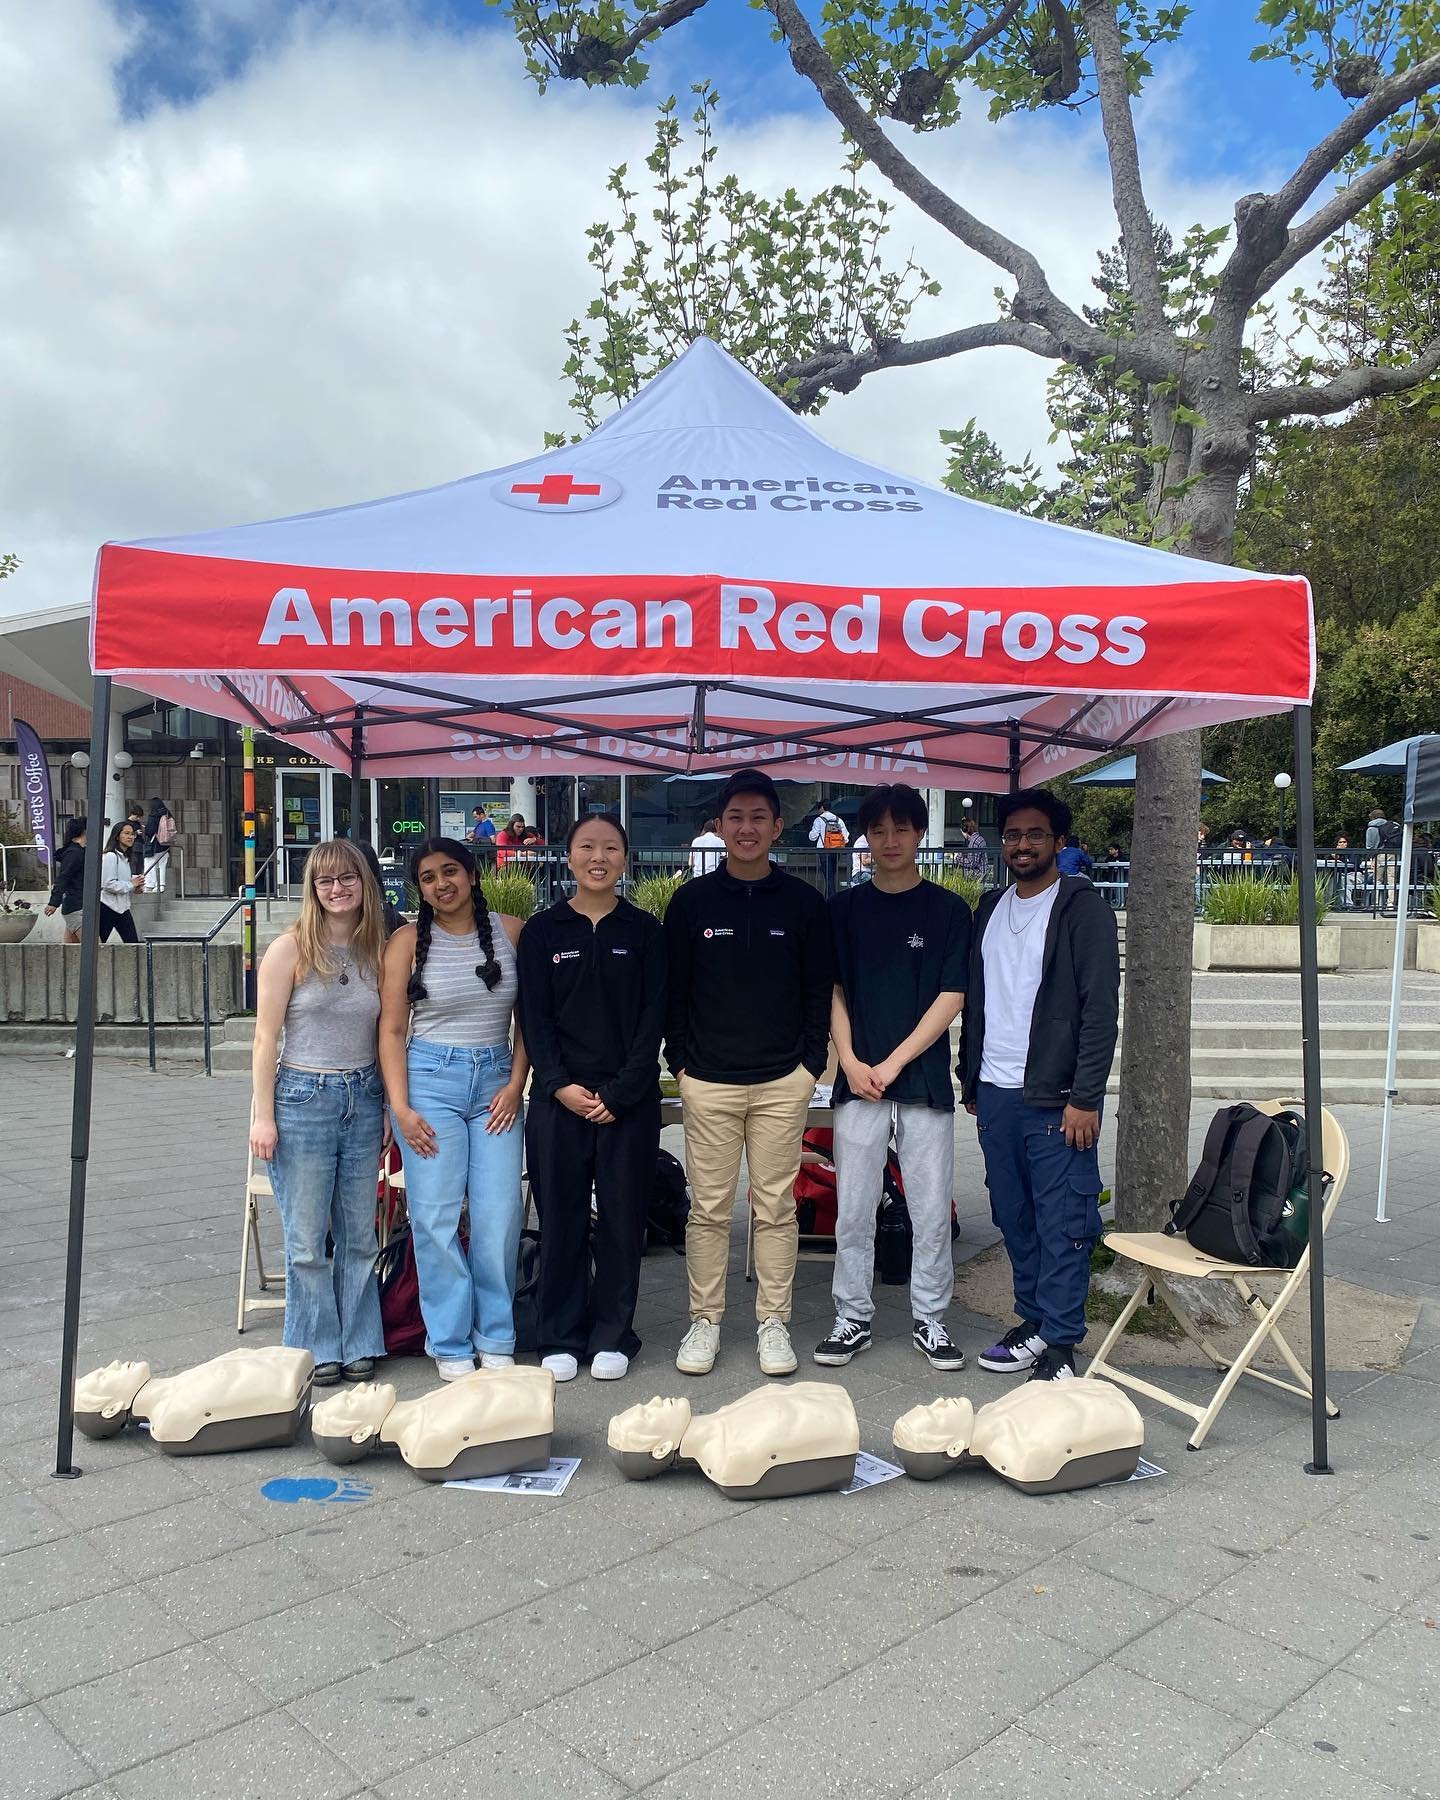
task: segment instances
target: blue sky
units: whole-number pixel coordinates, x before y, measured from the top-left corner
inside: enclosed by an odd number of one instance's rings
[[[1333,94],[1314,92],[1306,78],[1282,62],[1250,63],[1248,54],[1262,34],[1254,22],[1255,0],[1198,0],[1180,45],[1157,52],[1157,72],[1183,84],[1183,98],[1196,104],[1180,157],[1197,180],[1285,166],[1334,121],[1341,105]],[[124,0],[111,0],[119,14],[142,24],[141,37],[119,75],[125,104],[131,114],[142,114],[159,102],[188,101],[242,72],[282,34],[288,17],[306,7],[334,16],[378,23],[400,9],[357,0]],[[818,107],[769,38],[769,17],[740,0],[712,0],[696,17],[672,31],[652,58],[661,92],[709,77],[720,87],[727,117],[740,120]],[[479,0],[408,0],[412,17],[461,35],[508,31],[496,9]]]

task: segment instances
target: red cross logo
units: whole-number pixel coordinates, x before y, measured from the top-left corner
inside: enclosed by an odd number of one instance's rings
[[[492,498],[523,511],[542,512],[552,517],[563,517],[606,507],[621,497],[621,484],[611,476],[597,472],[572,469],[568,472],[546,472],[537,479],[514,482],[501,479],[490,488]]]
[[[540,506],[567,505],[572,497],[599,496],[602,491],[600,484],[577,483],[570,474],[547,473],[538,484],[514,484],[511,489],[512,494],[535,495]]]

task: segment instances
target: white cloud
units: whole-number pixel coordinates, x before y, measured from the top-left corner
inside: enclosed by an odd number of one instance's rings
[[[582,228],[605,210],[604,172],[621,159],[637,168],[649,146],[654,95],[583,93],[559,84],[542,98],[526,83],[514,45],[499,32],[461,37],[371,14],[305,19],[243,74],[190,105],[122,117],[112,75],[128,40],[103,0],[58,0],[22,10],[0,45],[0,156],[12,174],[0,203],[0,338],[5,355],[0,431],[0,545],[21,555],[24,567],[0,588],[0,611],[55,606],[86,598],[95,548],[103,540],[178,532],[363,499],[452,478],[537,451],[543,430],[567,424],[560,331],[592,294]],[[1056,283],[1076,302],[1086,299],[1096,249],[1114,239],[1106,172],[1056,123],[1042,119],[915,140],[914,154],[943,184],[1035,245]],[[819,428],[842,445],[932,479],[940,470],[937,429],[975,414],[1012,454],[1044,449],[1043,365],[1016,352],[986,352],[945,365],[883,376],[825,410]],[[839,142],[829,121],[790,112],[723,133],[722,152],[749,184],[806,189],[834,178]],[[891,241],[944,280],[945,294],[916,313],[912,328],[927,333],[992,315],[996,275],[902,205]],[[1190,191],[1166,171],[1156,203],[1175,224],[1224,215],[1219,192]]]

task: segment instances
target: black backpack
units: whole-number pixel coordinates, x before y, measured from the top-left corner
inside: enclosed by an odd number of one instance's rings
[[[1399,850],[1403,845],[1403,830],[1401,825],[1395,821],[1385,820],[1379,823],[1378,842],[1380,848],[1386,850]]]
[[[683,1252],[690,1201],[690,1196],[684,1168],[676,1156],[661,1148],[657,1153],[655,1178],[646,1210],[645,1224],[647,1248],[673,1248]]]
[[[1173,1206],[1168,1235],[1183,1235],[1194,1248],[1217,1259],[1260,1267],[1295,1267],[1306,1242],[1291,1196],[1304,1188],[1309,1170],[1305,1120],[1292,1110],[1268,1116],[1246,1102],[1217,1109],[1207,1132],[1201,1164],[1182,1198]]]

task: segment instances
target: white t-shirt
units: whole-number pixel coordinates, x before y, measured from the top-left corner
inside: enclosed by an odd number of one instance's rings
[[[725,849],[724,839],[716,833],[702,832],[691,840],[690,868],[692,877],[699,877],[715,871],[723,860]]]
[[[989,919],[982,944],[984,976],[984,1030],[980,1080],[1005,1089],[1023,1089],[1034,1006],[1041,977],[1046,933],[1060,885],[1058,880],[1030,899],[1020,899],[1014,886],[1008,889]]]
[[[809,834],[809,840],[816,848],[823,848],[826,832],[836,831],[841,834],[842,844],[848,842],[848,831],[841,819],[831,811],[823,810],[813,822]]]
[[[869,873],[871,862],[867,836],[863,833],[854,839],[851,845],[852,853],[852,879],[857,879]]]

